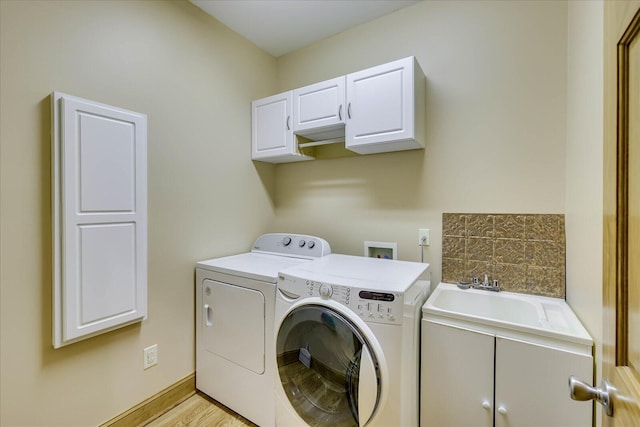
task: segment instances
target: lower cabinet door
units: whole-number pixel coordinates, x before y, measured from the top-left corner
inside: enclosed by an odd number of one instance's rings
[[[421,426],[435,426],[460,427],[464,426],[489,427],[493,426],[494,353],[494,335],[485,334],[422,320],[421,390]]]
[[[585,402],[578,402],[570,399],[567,382],[570,375],[588,379],[593,377],[593,359],[591,355],[580,354],[504,338],[496,337],[496,371],[495,386],[496,390],[495,419],[495,427],[519,426],[517,427],[534,426],[556,427],[592,426],[592,406]]]

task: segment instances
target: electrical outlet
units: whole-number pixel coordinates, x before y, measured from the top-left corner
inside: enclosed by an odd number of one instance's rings
[[[418,245],[421,246],[429,246],[430,244],[430,230],[428,229],[419,229],[418,232]]]
[[[157,365],[158,361],[158,349],[157,344],[155,344],[149,347],[148,347],[143,350],[143,366],[145,370],[153,366]]]

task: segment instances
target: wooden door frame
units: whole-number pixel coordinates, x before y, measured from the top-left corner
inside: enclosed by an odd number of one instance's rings
[[[628,286],[628,187],[629,173],[628,150],[629,139],[628,130],[629,46],[631,41],[640,31],[640,1],[635,0],[626,2],[604,1],[605,31],[604,48],[605,62],[604,155],[604,199],[603,214],[604,218],[603,255],[603,378],[610,380],[614,386],[623,388],[623,392],[627,398],[640,402],[640,389],[636,386],[640,380],[628,365],[628,299],[626,298]],[[614,421],[603,415],[603,425]],[[633,415],[625,410],[619,415]],[[618,423],[624,425],[628,418],[624,418]],[[627,406],[624,402],[621,406]]]

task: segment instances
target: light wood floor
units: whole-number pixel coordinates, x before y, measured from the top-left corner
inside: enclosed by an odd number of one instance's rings
[[[198,392],[165,414],[146,425],[148,427],[173,427],[177,426],[204,427],[214,426],[227,427],[243,427],[247,426],[254,427],[258,427],[248,420],[233,412],[224,406],[205,395]]]

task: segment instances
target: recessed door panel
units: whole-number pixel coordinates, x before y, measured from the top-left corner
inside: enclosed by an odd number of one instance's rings
[[[135,291],[136,273],[135,253],[136,253],[135,223],[121,223],[119,224],[93,225],[82,225],[78,227],[80,250],[78,263],[81,277],[77,283],[78,288],[68,290],[76,295],[70,295],[69,301],[79,300],[80,326],[83,327],[92,323],[111,316],[123,315],[134,310],[136,306],[136,295]]]
[[[353,92],[352,111],[354,117],[362,116],[368,119],[360,121],[353,120],[357,126],[354,132],[355,139],[373,134],[397,132],[403,130],[403,112],[402,99],[403,69],[387,73],[364,78],[353,81]]]
[[[79,125],[79,168],[80,172],[79,199],[81,212],[111,212],[115,211],[130,212],[135,210],[135,127],[133,123],[119,120],[85,112],[79,112],[77,118]]]
[[[203,309],[202,324],[202,342],[205,350],[215,354],[229,361],[259,374],[263,374],[265,367],[265,297],[261,292],[254,290],[207,279],[203,282],[202,293]]]

